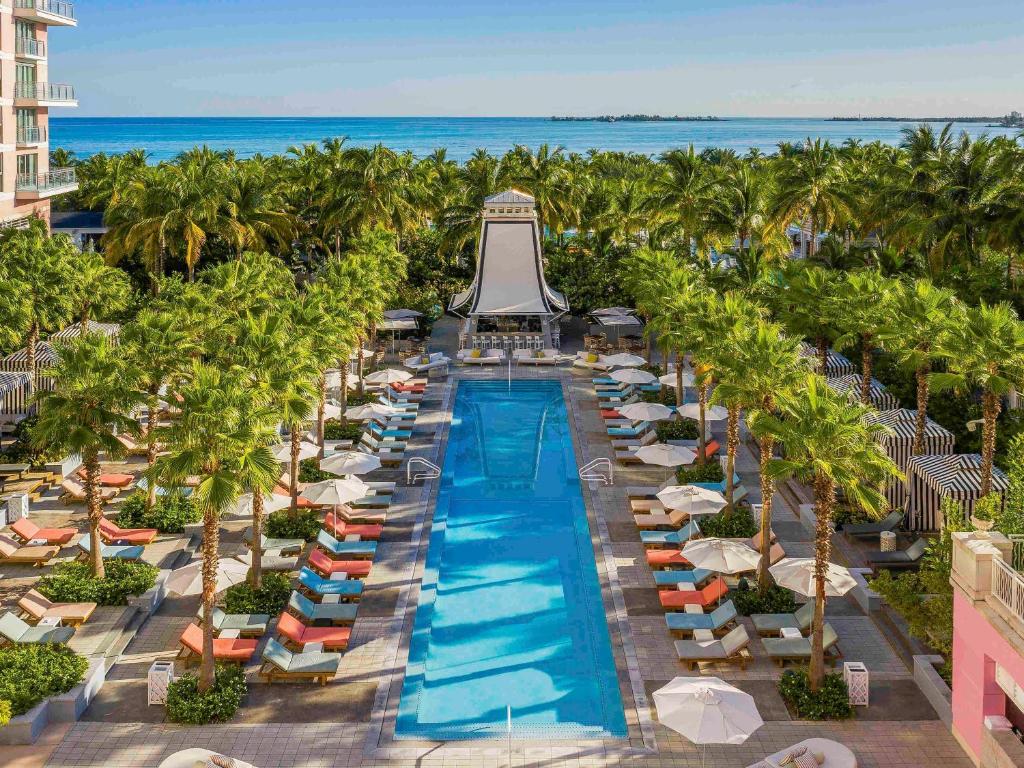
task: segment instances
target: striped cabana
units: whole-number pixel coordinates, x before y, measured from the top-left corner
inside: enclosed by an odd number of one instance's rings
[[[908,491],[907,503],[909,526],[916,531],[940,531],[944,521],[941,510],[943,498],[949,498],[961,503],[967,516],[973,513],[974,503],[980,496],[981,472],[981,456],[977,454],[916,455],[908,460],[906,472]],[[993,466],[992,490],[1004,499],[1009,482],[1006,474]]]
[[[827,352],[826,370],[825,373],[826,377],[831,378],[855,374],[857,369],[851,361],[841,354],[829,348]],[[800,348],[800,355],[803,357],[817,358],[818,354],[817,348],[803,341]]]
[[[9,423],[18,421],[28,413],[27,393],[30,377],[28,373],[0,372],[0,422]]]
[[[87,331],[90,333],[99,333],[107,337],[113,342],[117,341],[121,328],[120,324],[99,322],[91,320],[87,322]],[[49,336],[51,341],[66,341],[76,338],[80,335],[81,328],[79,323],[75,323]]]
[[[876,439],[884,448],[887,454],[897,465],[903,473],[907,474],[907,466],[913,454],[917,411],[912,409],[895,409],[868,413],[866,419],[872,423],[877,423],[887,428],[887,432],[879,435]],[[923,456],[954,454],[955,446],[955,439],[953,434],[933,420],[926,417],[924,439]],[[888,484],[885,494],[891,508],[900,508],[905,506],[907,499],[907,483],[901,480],[896,480]]]
[[[850,374],[843,376],[827,378],[827,383],[832,390],[838,393],[847,395],[851,402],[859,402],[863,377],[859,374]],[[899,409],[900,405],[897,398],[885,389],[884,385],[876,379],[872,378],[870,388],[870,395],[871,404],[880,411],[885,411]]]
[[[36,357],[37,387],[42,390],[52,390],[54,385],[52,377],[39,375],[39,372],[58,363],[58,358],[55,348],[48,342],[39,342],[36,346]],[[0,371],[15,373],[28,373],[28,350],[24,348],[0,359]]]

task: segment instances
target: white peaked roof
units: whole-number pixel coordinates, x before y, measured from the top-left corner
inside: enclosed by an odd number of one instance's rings
[[[569,310],[564,296],[549,287],[545,282],[538,224],[532,210],[526,215],[520,212],[511,216],[485,209],[485,215],[482,224],[476,274],[471,288],[453,297],[449,310],[465,309],[472,315],[550,315]],[[486,203],[533,204],[533,198],[517,191],[510,190],[488,198]]]

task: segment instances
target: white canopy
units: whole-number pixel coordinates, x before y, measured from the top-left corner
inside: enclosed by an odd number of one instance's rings
[[[381,331],[396,332],[408,330],[416,330],[418,327],[416,321],[412,319],[385,319],[378,324],[377,329]]]

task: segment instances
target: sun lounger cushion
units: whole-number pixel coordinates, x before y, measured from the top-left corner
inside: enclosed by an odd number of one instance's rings
[[[667,627],[671,631],[692,631],[696,629],[703,629],[718,630],[737,619],[737,611],[731,599],[709,613],[698,614],[686,613],[669,613],[665,615]]]
[[[323,643],[325,648],[332,649],[343,649],[347,647],[351,633],[351,628],[334,626],[324,627],[306,627],[298,618],[284,611],[279,618],[277,626],[277,632],[289,640],[300,645],[317,642]]]
[[[60,545],[67,544],[79,532],[73,528],[41,528],[27,518],[19,518],[9,527],[15,534],[26,542],[38,540],[42,540],[51,545]]]
[[[14,539],[8,536],[0,534],[0,560],[16,563],[26,563],[39,564],[44,563],[59,553],[60,549],[57,545],[22,546]]]
[[[286,556],[277,554],[272,550],[261,554],[261,567],[263,570],[286,573],[294,571],[298,569],[299,556],[294,555],[290,556]],[[235,559],[251,567],[252,563],[252,553],[249,551],[235,556]]]
[[[377,547],[377,541],[339,541],[324,529],[317,533],[317,544],[332,554],[337,555],[347,555],[355,557],[374,557]]]
[[[669,590],[658,591],[659,601],[664,609],[684,609],[686,605],[700,605],[706,607],[713,604],[723,597],[729,592],[728,587],[722,578],[718,577],[702,589],[695,591]]]
[[[701,584],[710,578],[714,572],[704,569],[697,568],[692,570],[660,570],[652,572],[657,586],[673,586],[682,583],[688,583],[697,585]]]
[[[355,621],[359,605],[352,603],[316,603],[298,591],[293,591],[289,599],[288,608],[307,621],[326,621],[337,622],[341,621],[350,622]]]
[[[13,613],[9,612],[0,617],[0,636],[15,644],[60,644],[68,642],[74,635],[75,630],[70,627],[32,627]]]
[[[45,618],[58,618],[66,624],[80,624],[86,622],[98,605],[92,602],[74,603],[54,603],[33,588],[18,600],[18,607],[27,614],[37,620]]]
[[[805,632],[810,628],[813,619],[814,603],[804,603],[795,613],[789,614],[782,613],[776,614],[752,614],[750,617],[754,624],[756,630],[761,634],[777,633],[784,628],[797,628]]]
[[[271,664],[283,672],[299,675],[308,675],[321,674],[332,675],[336,673],[341,661],[341,655],[336,653],[319,653],[311,652],[293,653],[287,649],[276,640],[271,639],[264,650],[263,655],[263,661]]]
[[[359,597],[363,590],[363,582],[357,579],[333,580],[323,578],[307,567],[303,567],[299,573],[299,583],[317,595],[338,595],[346,597]]]
[[[215,638],[213,642],[213,651],[215,660],[247,662],[256,651],[258,641],[254,639],[227,638]],[[203,629],[191,622],[180,637],[181,645],[196,655],[202,655],[203,637]]]
[[[325,575],[330,575],[336,573],[346,573],[353,578],[364,578],[369,575],[372,564],[372,560],[333,560],[321,550],[313,550],[310,554],[308,562],[310,567]]]
[[[122,528],[107,518],[101,518],[99,526],[101,537],[109,543],[142,544],[151,543],[157,536],[158,530],[154,528]]]
[[[919,538],[909,547],[905,550],[893,552],[884,552],[878,551],[869,553],[867,559],[870,564],[887,565],[911,565],[917,562],[922,557],[926,550],[928,545],[927,539]]]
[[[681,550],[671,549],[660,549],[658,550],[647,550],[645,553],[648,565],[653,568],[663,568],[673,566],[688,566],[692,564],[683,556]]]
[[[102,544],[101,551],[101,557],[105,559],[111,558],[129,560],[138,560],[144,553],[144,546],[140,545],[114,545]],[[91,548],[90,535],[87,533],[80,538],[77,543],[78,548],[85,554],[91,553]]]
[[[225,631],[237,631],[243,635],[257,634],[262,635],[266,631],[270,618],[267,614],[226,614],[223,609],[215,606],[212,613],[214,629],[218,632]],[[197,612],[197,618],[202,620],[203,609],[201,605]]]
[[[771,657],[777,659],[798,659],[810,657],[812,643],[811,638],[763,638],[762,642],[766,652]],[[830,624],[826,623],[823,629],[823,648],[827,653],[838,641],[838,637]]]
[[[749,645],[750,639],[744,627],[739,625],[719,640],[708,642],[688,640],[677,640],[674,645],[679,659],[683,661],[690,660],[725,660],[735,657]]]
[[[346,521],[333,512],[328,512],[325,516],[324,525],[326,530],[336,538],[342,538],[348,535],[357,535],[366,540],[378,540],[383,532],[383,525],[377,524],[354,524]]]
[[[678,530],[670,531],[657,531],[645,530],[640,532],[641,540],[645,546],[658,546],[673,545],[680,548],[691,539],[700,536],[700,530],[697,521],[691,521]]]
[[[304,539],[298,538],[270,538],[261,534],[261,551],[276,550],[284,554],[296,554],[300,553],[306,543]],[[253,542],[252,527],[246,529],[243,535],[243,541],[247,544],[251,546]]]

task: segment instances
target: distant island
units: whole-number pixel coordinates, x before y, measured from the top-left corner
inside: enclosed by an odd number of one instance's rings
[[[606,123],[623,122],[717,122],[723,119],[715,116],[670,116],[634,114],[626,115],[610,115],[586,117],[582,116],[551,116],[551,121],[590,122],[602,122]]]
[[[876,116],[836,117],[829,118],[830,121],[841,122],[945,122],[972,123],[983,123],[991,127],[1014,128],[1024,128],[1024,116],[1016,110],[1002,117],[980,116],[936,117],[919,117],[915,118],[903,117]]]

